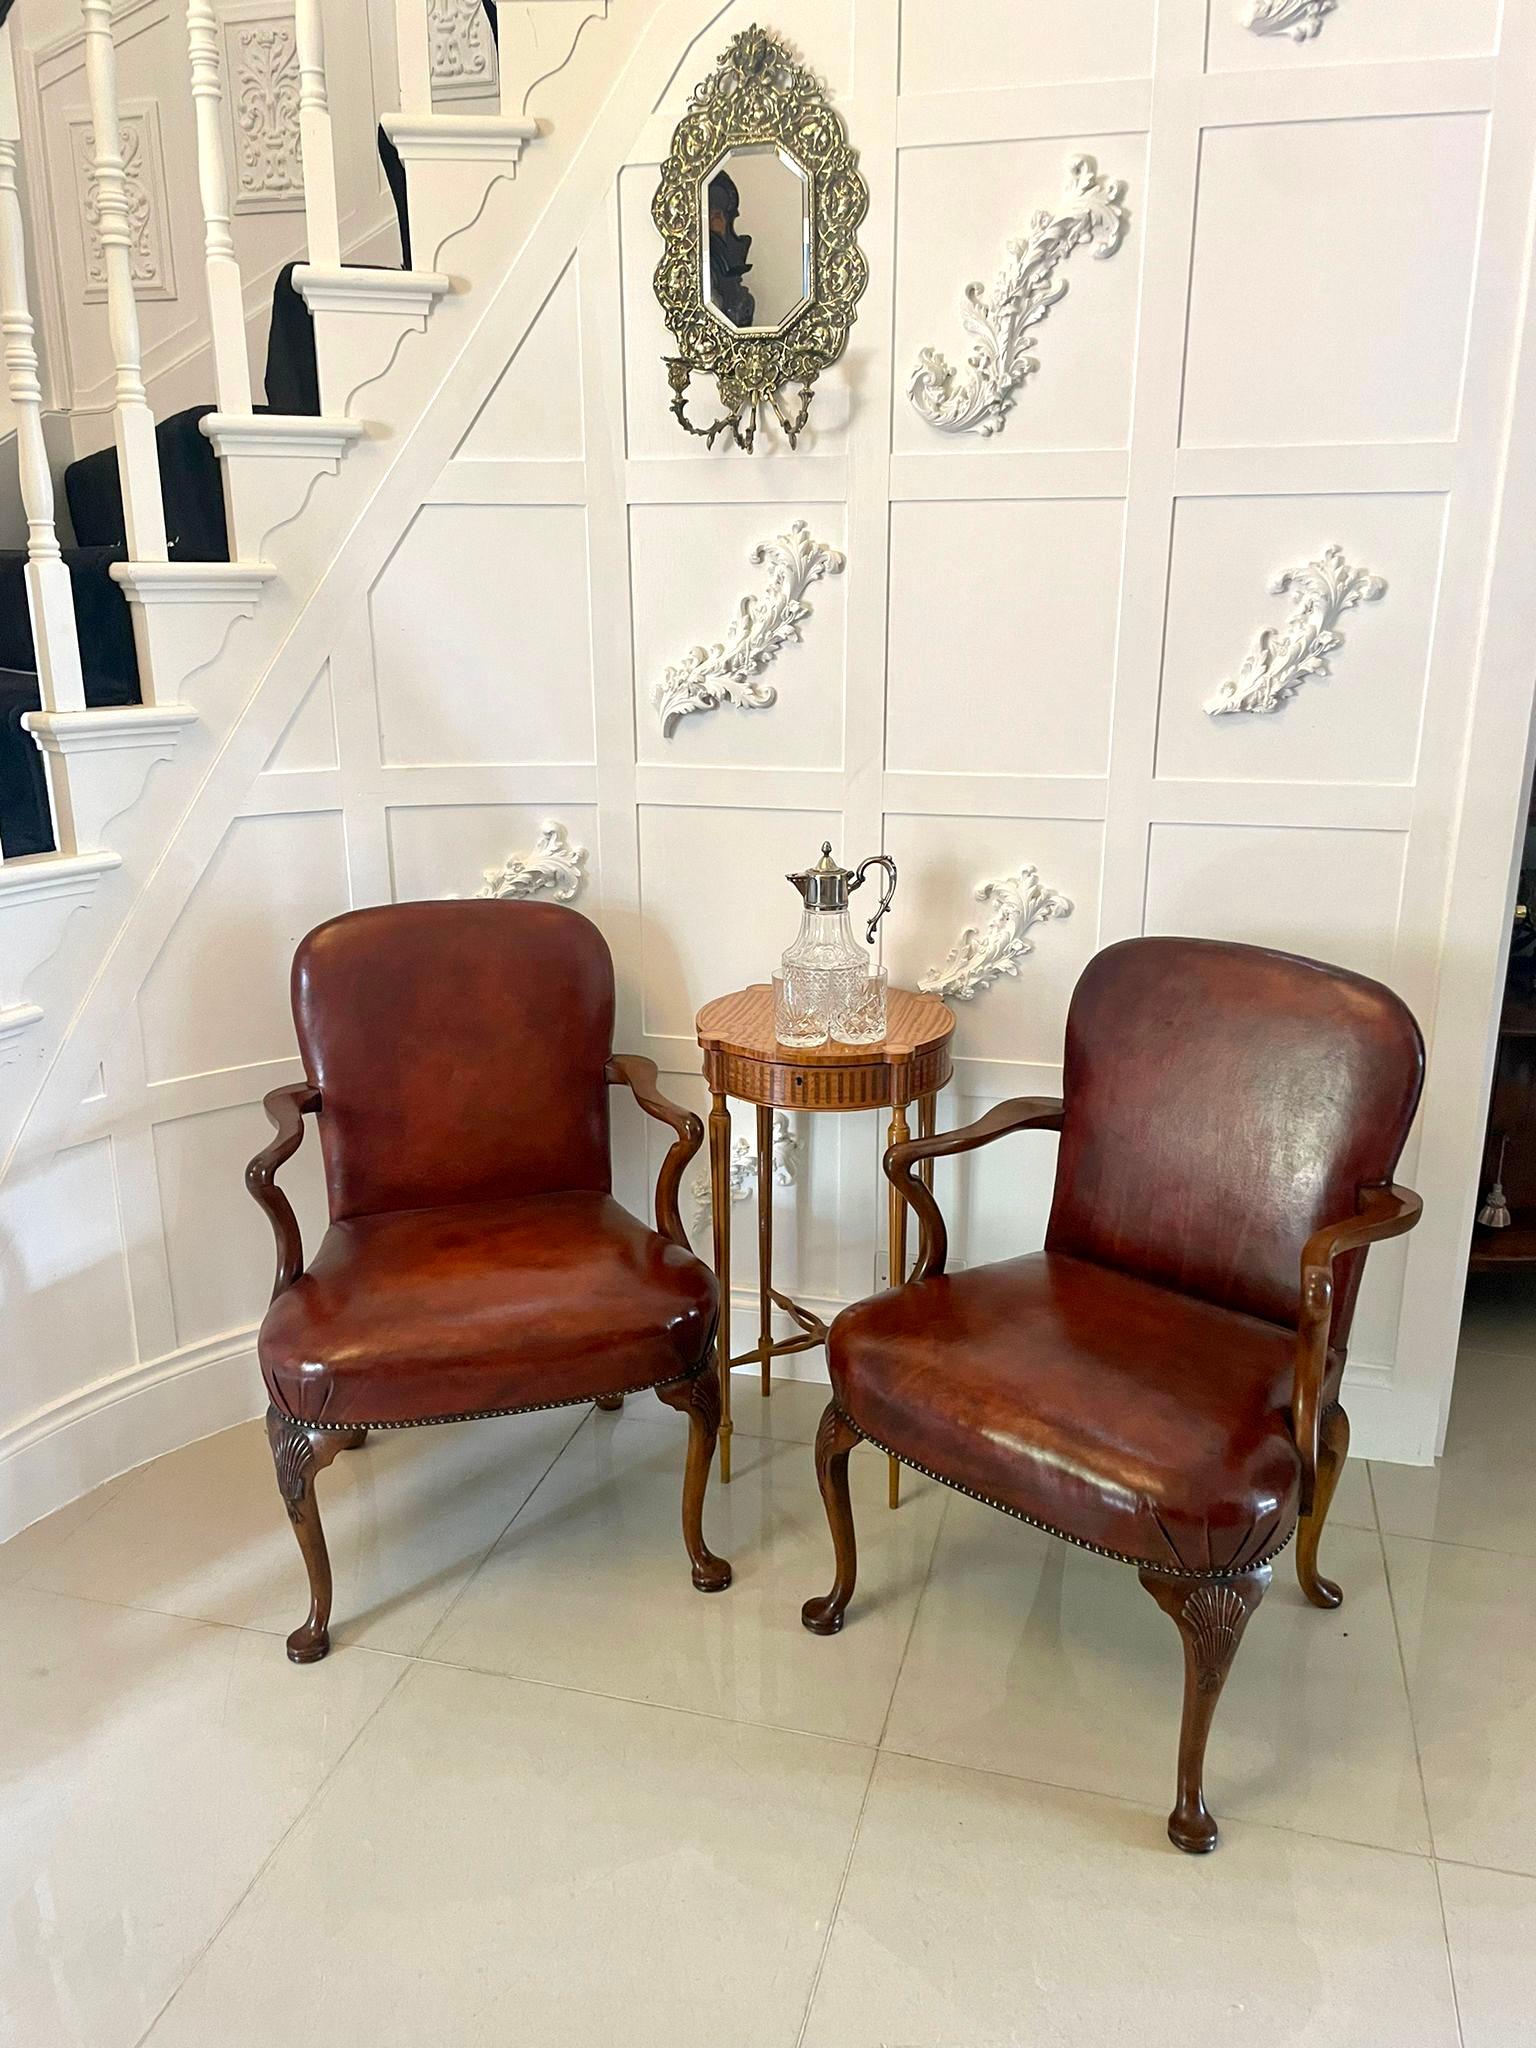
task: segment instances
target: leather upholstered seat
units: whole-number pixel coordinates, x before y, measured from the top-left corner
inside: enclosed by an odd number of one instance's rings
[[[1234,1571],[1256,1563],[1284,1543],[1296,1519],[1301,1465],[1289,1419],[1295,1333],[1076,1258],[1044,1253],[933,1277],[858,1304],[837,1320],[829,1351],[837,1405],[864,1436],[935,1475],[1074,1542],[1153,1568]]]
[[[718,1299],[713,1274],[694,1256],[637,1220],[608,1195],[575,1192],[347,1219],[331,1226],[305,1273],[275,1301],[260,1334],[260,1360],[273,1400],[301,1422],[372,1425],[421,1422],[565,1403],[654,1387],[691,1373],[711,1341]]]

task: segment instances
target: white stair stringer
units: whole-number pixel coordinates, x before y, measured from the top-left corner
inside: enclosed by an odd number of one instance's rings
[[[545,137],[527,154],[515,188],[520,203],[496,280],[433,297],[426,333],[397,335],[391,362],[358,380],[352,412],[366,424],[335,476],[323,476],[303,509],[263,537],[263,562],[228,565],[122,564],[114,571],[130,598],[151,696],[194,709],[197,723],[182,727],[175,755],[156,771],[154,804],[134,804],[112,824],[113,854],[96,855],[89,915],[67,922],[56,950],[21,989],[9,975],[0,987],[0,1033],[8,1029],[18,1006],[39,1005],[45,1014],[18,1028],[27,1057],[0,1071],[0,1179],[66,1145],[97,1066],[238,809],[338,639],[558,281],[692,41],[718,20],[721,0],[633,0],[577,49],[602,53],[615,82],[587,103],[584,125],[558,123],[562,149]],[[394,304],[361,314],[354,298],[345,310],[324,303],[316,313],[317,340],[328,321],[415,322]],[[0,956],[9,957],[12,913],[0,906]],[[468,221],[477,205],[469,187],[462,207]],[[577,96],[573,64],[559,78]]]

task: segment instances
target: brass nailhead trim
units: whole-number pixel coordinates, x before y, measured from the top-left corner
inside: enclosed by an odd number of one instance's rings
[[[1263,1556],[1239,1567],[1220,1571],[1200,1571],[1185,1567],[1171,1566],[1111,1550],[1082,1539],[938,1473],[879,1440],[857,1425],[838,1407],[838,1416],[854,1433],[905,1466],[975,1500],[1068,1543],[1102,1557],[1172,1578],[1213,1581],[1242,1577],[1270,1562],[1286,1548],[1295,1532],[1294,1525],[1281,1542]]]
[[[589,1404],[611,1394],[640,1393],[698,1378],[705,1368],[701,1366],[695,1372],[669,1376],[637,1387],[603,1388],[591,1393],[559,1400],[436,1416],[404,1421],[398,1420],[377,1422],[360,1419],[333,1422],[311,1421],[296,1416],[288,1417],[298,1426],[308,1430],[345,1432],[358,1429],[383,1430],[425,1427]]]

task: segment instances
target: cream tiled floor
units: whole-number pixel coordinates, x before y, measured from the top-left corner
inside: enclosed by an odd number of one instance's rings
[[[1446,1459],[1436,1473],[1350,1466],[1324,1551],[1348,1598],[1333,1616],[1305,1607],[1287,1555],[1244,1645],[1218,1716],[1206,1781],[1224,1836],[1214,1858],[1184,1859],[1166,1843],[1180,1687],[1178,1639],[1130,1574],[907,1475],[901,1512],[885,1512],[883,1459],[855,1455],[861,1583],[845,1634],[822,1642],[799,1627],[799,1602],[828,1583],[831,1559],[809,1456],[823,1390],[783,1384],[766,1407],[741,1383],[734,1485],[710,1490],[708,1533],[737,1571],[724,1596],[692,1591],[677,1529],[683,1422],[646,1396],[615,1417],[578,1411],[376,1437],[320,1481],[337,1578],[336,1649],[319,1667],[290,1667],[280,1637],[303,1613],[302,1575],[259,1426],[244,1426],[139,1470],[0,1548],[0,1875],[0,2041],[23,2048],[609,2048],[1170,2048],[1196,2038],[1235,2048],[1526,2048],[1536,2029],[1536,1297],[1481,1301],[1470,1312]]]

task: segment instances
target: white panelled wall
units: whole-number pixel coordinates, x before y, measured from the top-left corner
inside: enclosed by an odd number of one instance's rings
[[[654,1055],[679,1097],[705,1107],[691,1020],[704,999],[770,972],[797,923],[785,875],[829,837],[847,861],[884,847],[902,868],[883,957],[910,984],[988,913],[977,886],[1032,866],[1072,911],[1036,925],[1020,968],[961,1003],[950,1125],[1011,1094],[1055,1090],[1071,985],[1100,945],[1146,930],[1258,941],[1341,961],[1396,986],[1432,1033],[1431,1093],[1402,1174],[1427,1195],[1418,1237],[1372,1254],[1347,1394],[1360,1450],[1419,1463],[1434,1455],[1448,1391],[1531,694],[1528,595],[1514,548],[1533,450],[1510,437],[1529,237],[1536,23],[1489,0],[1344,0],[1304,43],[1247,28],[1247,0],[777,0],[742,0],[688,49],[546,303],[372,581],[338,619],[331,655],[187,901],[56,1164],[13,1193],[37,1206],[9,1251],[33,1293],[19,1328],[26,1398],[8,1403],[15,1523],[113,1470],[260,1405],[250,1347],[269,1281],[267,1227],[240,1187],[266,1089],[295,1077],[286,967],[302,932],[346,905],[467,893],[554,820],[588,853],[577,906],[602,924],[620,969],[620,1047]],[[674,120],[733,32],[756,18],[785,35],[830,85],[872,191],[861,239],[871,274],[845,362],[821,382],[800,452],[709,453],[670,420],[649,205]],[[939,432],[909,405],[905,385],[924,347],[964,362],[963,295],[1062,193],[1078,156],[1125,186],[1126,232],[1113,254],[1064,259],[1065,293],[1035,329],[1037,363],[996,434]],[[870,1117],[799,1121],[793,1184],[777,1190],[781,1283],[827,1310],[880,1277],[877,1123]],[[722,636],[769,571],[748,558],[800,520],[847,565],[810,586],[802,640],[772,663],[773,705],[691,713],[665,735],[651,696],[669,665]],[[1015,1139],[940,1180],[961,1262],[1035,1248],[1043,1236],[1054,1145]],[[1205,702],[1250,661],[1266,628],[1296,641],[1337,630],[1326,676],[1293,671],[1278,711],[1211,716]],[[1330,550],[1383,585],[1330,623],[1304,574]],[[636,1207],[666,1139],[621,1112],[621,1190]],[[289,1171],[309,1234],[324,1210],[313,1141]],[[750,1231],[737,1232],[740,1335],[755,1298]]]

